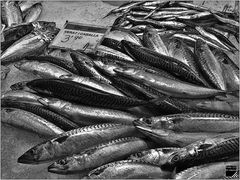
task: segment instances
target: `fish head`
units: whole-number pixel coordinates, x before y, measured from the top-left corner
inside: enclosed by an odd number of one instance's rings
[[[19,82],[12,85],[9,87],[13,90],[25,90],[30,89],[25,85],[30,81],[21,81],[23,82]]]
[[[49,27],[55,28],[56,27],[56,23],[54,22],[40,21],[34,21],[36,22],[32,22],[32,26],[36,29],[35,30],[37,29],[42,30],[40,29],[45,30]]]
[[[51,141],[47,141],[37,145],[26,152],[21,156],[17,159],[18,163],[29,164],[39,164],[41,162],[48,162],[48,161],[53,159],[54,155],[54,149]]]
[[[60,100],[56,98],[39,98],[38,101],[39,102],[45,106],[50,107],[56,109],[54,108],[59,109],[65,108],[66,105],[71,104],[62,100]]]
[[[75,167],[75,163],[76,164],[78,163],[76,159],[72,157],[67,157],[59,160],[55,162],[48,167],[48,171],[52,173],[65,174],[67,174],[71,171],[71,167]]]
[[[49,90],[48,86],[49,88],[48,83],[49,82],[43,79],[35,79],[37,80],[30,81],[26,83],[26,86],[30,89],[39,93],[42,93],[50,95],[53,93]]]

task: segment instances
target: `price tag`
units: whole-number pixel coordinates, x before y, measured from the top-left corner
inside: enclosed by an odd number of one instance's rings
[[[87,52],[95,52],[96,47],[100,44],[105,35],[109,32],[110,28],[100,26],[90,25],[83,24],[70,22],[66,22],[64,26],[57,35],[49,46],[51,48],[69,49],[82,51]]]

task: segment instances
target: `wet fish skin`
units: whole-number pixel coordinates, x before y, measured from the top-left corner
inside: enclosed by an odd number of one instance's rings
[[[23,60],[14,64],[14,66],[18,69],[22,71],[29,72],[40,77],[45,78],[58,78],[63,75],[73,74],[71,72],[61,67],[51,63],[39,61],[29,60]]]
[[[135,57],[136,60],[145,64],[149,64],[151,66],[159,68],[169,72],[185,80],[186,81],[197,84],[202,85],[204,84],[202,79],[199,78],[196,74],[190,67],[174,58],[158,53],[150,49],[143,47],[137,46],[123,40],[122,42],[123,46],[124,47],[126,52],[132,56]]]
[[[73,62],[79,73],[81,75],[89,77],[94,77],[94,78],[103,82],[110,83],[110,81],[99,73],[94,67],[94,64],[92,59],[86,55],[82,53],[78,52],[71,52],[70,55],[73,61]]]
[[[19,4],[20,8],[23,13],[34,5],[34,4],[42,2],[40,1],[34,1],[36,0],[32,1],[33,0],[29,1],[21,1]]]
[[[68,74],[70,75],[64,75],[60,76],[60,79],[63,79],[76,82],[80,84],[94,88],[107,93],[116,95],[121,96],[125,96],[124,94],[119,91],[113,86],[109,84],[99,81],[96,80],[96,79],[88,77],[84,77],[71,74],[72,75]]]
[[[118,124],[97,124],[99,125],[87,126],[69,131],[63,133],[56,137],[49,140],[43,142],[37,145],[30,149],[17,159],[19,163],[30,164],[37,164],[59,159],[79,153],[84,150],[93,146],[97,144],[106,142],[114,139],[131,136],[135,134],[136,136],[136,131],[134,126],[130,126]]]
[[[133,123],[137,129],[145,135],[150,138],[155,142],[161,145],[163,145],[164,143],[164,147],[171,146],[183,147],[188,145],[201,139],[206,138],[212,137],[217,135],[217,133],[209,133],[203,132],[199,133],[183,132],[176,132],[174,131],[161,128],[155,128],[144,125],[140,122],[138,120],[134,120]]]
[[[224,92],[220,90],[202,87],[185,82],[177,80],[173,80],[169,78],[164,77],[157,74],[150,73],[143,70],[132,68],[133,67],[129,68],[124,67],[120,69],[120,68],[113,70],[119,74],[137,81],[141,81],[143,83],[156,89],[162,93],[169,96],[179,98],[197,98],[197,99],[202,97],[206,98],[207,97],[212,97],[220,94],[224,94]]]
[[[198,58],[197,59],[197,63],[198,63],[205,78],[208,80],[217,88],[225,91],[226,89],[226,83],[223,77],[223,74],[222,69],[220,64],[214,56],[213,54],[206,43],[202,40],[201,39],[197,39],[195,47],[195,53]]]
[[[100,144],[83,151],[80,153],[57,161],[48,167],[48,171],[53,173],[62,174],[67,174],[78,173],[85,170],[90,170],[111,162],[123,159],[127,157],[129,155],[136,152],[150,148],[149,147],[148,142],[136,137],[125,137],[127,138],[122,138],[113,140],[106,143]]]
[[[73,63],[73,62],[70,61],[64,58],[55,57],[50,55],[43,55],[39,56],[29,56],[25,57],[25,59],[30,60],[42,62],[48,62],[56,65],[61,67],[62,68],[67,70],[74,74],[78,74],[78,72]]]
[[[22,13],[20,8],[17,2],[15,1],[6,1],[1,3],[3,3],[3,4],[1,8],[1,10],[2,14],[1,12],[2,19],[4,23],[5,24],[9,27],[14,25],[22,23],[23,21]]]
[[[145,32],[143,34],[143,40],[145,47],[155,50],[155,51],[164,55],[169,56],[169,54],[168,50],[163,42],[161,38],[158,34],[157,30],[153,28],[147,26],[145,29]]]
[[[2,99],[1,101],[1,105],[2,107],[11,108],[15,108],[23,110],[28,111],[41,117],[53,123],[59,127],[64,130],[68,130],[79,127],[79,126],[74,123],[68,119],[56,113],[49,110],[41,105],[37,105],[33,103],[29,102],[25,102],[17,101],[6,99]]]
[[[42,12],[42,8],[43,8],[41,3],[37,3],[35,4],[27,10],[25,11],[23,15],[24,17],[24,21],[25,23],[37,21],[40,16]]]
[[[55,125],[42,118],[41,117],[29,112],[17,109],[9,108],[3,108],[1,111],[2,122],[5,123],[12,125],[16,127],[22,128],[38,134],[41,135],[49,137],[57,135],[63,133],[64,131]]]
[[[128,157],[128,159],[135,160],[140,160],[145,162],[157,164],[159,166],[168,165],[171,158],[170,157],[178,152],[182,150],[182,148],[170,147],[166,147],[164,148],[158,148],[154,149],[146,150],[133,154]]]
[[[107,94],[103,92],[97,91],[91,88],[87,87],[84,86],[78,83],[65,80],[61,79],[39,79],[26,83],[29,88],[41,93],[59,98],[65,100],[77,103],[81,103],[83,105],[87,105],[97,107],[102,107],[116,109],[126,108],[133,107],[145,104],[147,103],[146,101],[120,96]]]
[[[41,104],[37,101],[41,96],[38,95],[27,91],[21,90],[9,90],[11,91],[6,91],[6,92],[2,94],[1,98],[2,100],[5,99],[16,100],[14,101],[28,102],[40,105]]]
[[[172,172],[164,170],[160,167],[154,164],[139,161],[133,160],[124,160],[122,161],[118,161],[104,165],[98,168],[91,171],[90,172],[86,178],[89,179],[157,179],[161,178],[164,179],[169,178],[172,176]]]
[[[1,61],[2,65],[6,65],[21,59],[27,56],[41,54],[50,42],[55,36],[55,34],[60,30],[56,28],[50,27],[46,27],[45,31],[41,30],[37,30],[25,36],[14,43],[5,51],[1,55]]]
[[[9,47],[16,41],[23,37],[24,36],[30,33],[34,28],[32,24],[31,23],[29,24],[22,24],[14,26],[7,28],[4,29],[3,34],[4,40],[5,41],[1,42],[1,49],[3,53],[8,47]]]
[[[181,172],[175,175],[174,179],[219,179],[226,178],[226,176],[225,172],[226,166],[234,166],[239,167],[239,162],[237,161],[233,161],[231,162],[223,162],[211,163],[203,165],[192,167]],[[239,178],[238,176],[235,178]]]
[[[6,78],[7,76],[10,71],[10,68],[6,66],[2,66],[1,64],[1,80],[7,79]]]
[[[65,101],[59,99],[53,98],[41,98],[37,100],[51,110],[52,110],[70,119],[76,123],[76,124],[83,125],[90,125],[102,123],[118,123],[132,125],[133,120],[137,120],[138,116],[122,111],[115,110],[102,108],[97,108],[88,106],[84,106]]]
[[[217,133],[234,132],[238,132],[240,130],[237,126],[239,121],[239,117],[231,115],[214,113],[183,113],[179,114],[173,114],[155,117],[147,118],[140,118],[138,121],[139,124],[144,124],[142,125],[157,128],[161,128],[174,131],[177,132],[207,132],[212,133],[216,132]]]

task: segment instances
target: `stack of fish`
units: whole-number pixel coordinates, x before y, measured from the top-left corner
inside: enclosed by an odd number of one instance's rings
[[[53,22],[37,22],[28,24],[32,29],[27,32],[22,32],[18,37],[10,36],[14,42],[1,54],[1,63],[6,66],[13,63],[17,69],[37,75],[37,79],[30,81],[23,81],[12,85],[11,90],[2,95],[1,103],[2,107],[2,122],[26,129],[47,137],[47,140],[35,146],[19,157],[18,162],[28,164],[37,164],[56,161],[47,168],[49,172],[61,174],[81,174],[81,177],[92,179],[126,179],[130,178],[179,179],[216,179],[225,177],[225,169],[227,165],[238,166],[239,152],[239,104],[238,100],[239,82],[238,64],[230,58],[228,54],[237,53],[237,49],[227,37],[234,34],[238,42],[238,35],[239,24],[234,13],[211,11],[206,8],[183,2],[140,1],[142,2],[131,2],[111,11],[108,15],[115,13],[122,14],[116,20],[110,32],[94,53],[87,54],[76,51],[53,49],[48,48],[48,44],[54,37],[58,31]],[[27,29],[22,25],[15,29]],[[238,174],[232,176],[237,178]]]

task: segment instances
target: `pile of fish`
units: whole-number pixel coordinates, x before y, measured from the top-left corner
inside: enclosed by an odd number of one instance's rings
[[[94,53],[86,53],[70,50],[50,49],[48,45],[59,31],[54,22],[41,21],[10,27],[2,32],[6,42],[11,42],[1,54],[1,64],[7,67],[12,62],[17,69],[35,75],[36,79],[29,81],[24,81],[11,85],[12,90],[4,93],[1,99],[1,116],[2,122],[37,133],[42,136],[47,137],[45,141],[31,148],[18,158],[18,163],[31,164],[53,162],[48,168],[49,172],[60,174],[79,174],[81,178],[92,179],[126,179],[131,178],[176,179],[211,179],[226,178],[226,166],[234,166],[239,167],[239,68],[238,64],[230,58],[229,54],[237,54],[238,50],[228,36],[234,36],[238,42],[239,30],[238,14],[215,11],[189,3],[177,1],[145,1],[137,2],[133,1],[125,4],[111,11],[107,16],[114,14],[120,15],[114,23],[110,32],[105,37],[102,43]],[[9,69],[2,69],[2,78],[6,76]],[[230,178],[238,178],[237,172]]]

